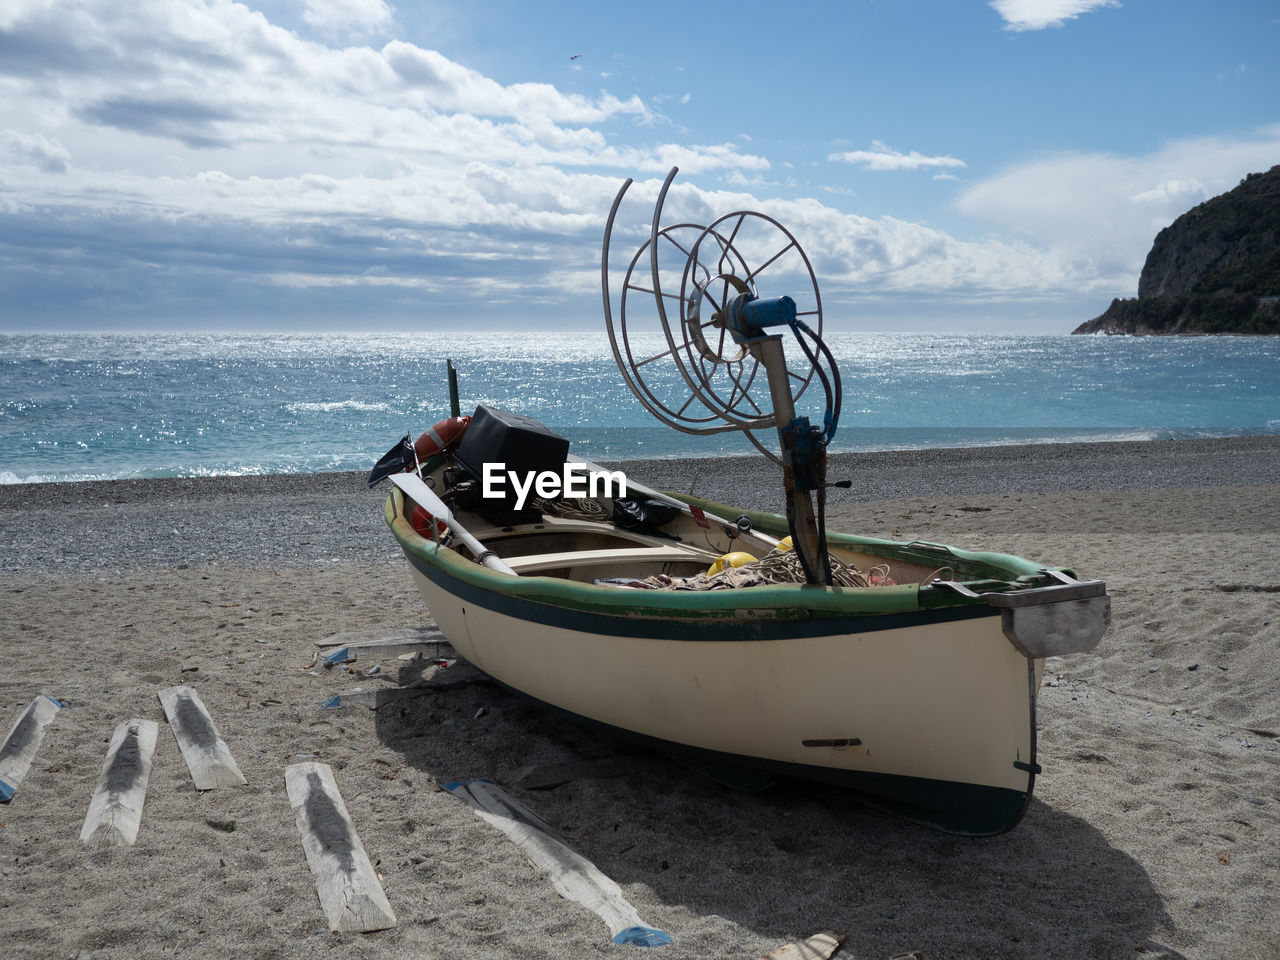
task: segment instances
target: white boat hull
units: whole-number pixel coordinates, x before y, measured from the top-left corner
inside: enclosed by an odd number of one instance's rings
[[[840,633],[819,621],[762,622],[744,610],[742,618],[692,622],[653,617],[576,613],[460,582],[439,566],[406,550],[417,586],[438,625],[461,655],[498,681],[572,716],[630,734],[715,771],[751,770],[802,776],[849,785],[917,820],[960,833],[993,833],[1013,826],[1029,799],[1035,775],[1035,694],[1042,663],[1019,655],[1002,632],[998,610],[966,610],[844,618]]]

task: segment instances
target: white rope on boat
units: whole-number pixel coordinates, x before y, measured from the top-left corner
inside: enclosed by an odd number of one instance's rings
[[[590,498],[568,498],[550,499],[535,497],[531,501],[531,505],[543,513],[565,519],[583,520],[597,522],[608,522],[611,518],[609,511],[598,501]]]

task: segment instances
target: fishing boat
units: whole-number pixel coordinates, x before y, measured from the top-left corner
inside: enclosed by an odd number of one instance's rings
[[[709,224],[660,225],[674,169],[658,192],[648,237],[627,265],[622,287],[612,286],[610,244],[628,180],[609,211],[602,254],[602,288],[607,328],[622,377],[641,403],[664,423],[693,434],[740,430],[782,469],[786,517],[648,488],[569,452],[568,441],[529,416],[481,405],[465,418],[450,364],[450,415],[413,442],[407,437],[376,466],[369,481],[392,480],[384,514],[433,619],[460,655],[498,681],[557,712],[648,745],[734,786],[756,790],[783,776],[840,785],[914,822],[963,835],[989,835],[1012,828],[1028,807],[1037,775],[1036,702],[1046,657],[1094,649],[1109,620],[1105,582],[1007,554],[920,541],[900,542],[828,530],[825,525],[826,447],[838,426],[839,372],[821,337],[821,303],[811,265],[793,236],[770,217],[740,210]],[[764,285],[777,274],[802,296],[765,297]],[[783,343],[789,333],[798,344],[789,359]],[[653,304],[643,318],[637,306],[643,296]]]

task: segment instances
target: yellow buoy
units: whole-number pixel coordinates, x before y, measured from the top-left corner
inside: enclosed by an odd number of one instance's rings
[[[720,556],[710,566],[707,573],[713,576],[731,567],[735,568],[758,559],[751,554],[744,551],[735,551]]]
[[[791,537],[788,536],[778,541],[778,543],[775,549],[779,552],[785,552],[791,550],[793,546]]]

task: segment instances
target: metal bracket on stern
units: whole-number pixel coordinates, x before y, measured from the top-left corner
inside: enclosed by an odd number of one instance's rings
[[[955,581],[935,580],[931,585],[951,590],[967,598],[981,601],[1001,610],[1002,631],[1019,652],[1031,659],[1093,651],[1109,626],[1111,603],[1103,580],[1078,581],[1060,571],[1041,569],[1041,574],[1060,582],[1054,585],[1001,592],[978,593]]]

